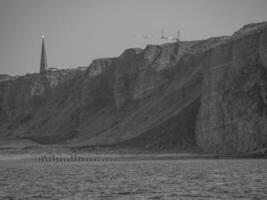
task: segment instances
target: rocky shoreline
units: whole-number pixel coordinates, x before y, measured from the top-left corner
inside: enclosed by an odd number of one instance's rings
[[[181,153],[170,153],[168,154],[164,153],[160,154],[155,153],[153,154],[149,153],[131,154],[104,154],[82,153],[60,153],[62,154],[54,153],[49,153],[23,154],[25,153],[17,154],[0,154],[0,162],[5,161],[26,161],[31,162],[50,163],[54,162],[58,163],[67,162],[86,162],[115,161],[149,161],[156,160],[160,161],[169,160],[175,160],[198,159],[267,159],[266,151],[263,153],[259,152],[255,153],[242,154],[236,155],[221,155],[203,154]]]

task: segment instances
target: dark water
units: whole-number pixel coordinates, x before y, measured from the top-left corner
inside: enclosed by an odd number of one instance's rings
[[[112,199],[116,200],[125,199],[218,199],[267,199],[267,160],[182,160],[178,161],[149,161],[115,162],[75,163],[26,163],[4,162],[0,163],[0,199],[62,199],[66,200],[71,199],[102,199]]]

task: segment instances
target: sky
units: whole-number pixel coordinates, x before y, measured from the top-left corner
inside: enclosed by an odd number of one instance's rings
[[[163,29],[165,35],[175,35],[178,29],[181,33],[180,40],[197,40],[217,36],[232,34],[246,24],[256,22],[267,21],[267,0],[0,0],[0,74],[21,75],[28,73],[34,73],[39,71],[41,51],[41,36],[45,34],[45,41],[48,64],[49,67],[65,68],[73,68],[79,66],[88,66],[94,58],[112,57],[119,56],[125,49],[138,47],[143,48],[148,44],[160,44],[168,41],[159,40],[161,29]],[[149,36],[148,40],[140,36]]]

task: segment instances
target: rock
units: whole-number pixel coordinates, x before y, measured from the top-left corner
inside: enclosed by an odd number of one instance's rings
[[[265,101],[266,97],[267,82],[266,69],[267,29],[266,22],[262,24],[257,24],[249,25],[234,34],[233,38],[226,43],[217,47],[206,53],[203,59],[203,75],[201,109],[198,118],[198,123],[196,131],[197,140],[200,147],[210,152],[216,151],[223,153],[249,152],[256,149],[266,146],[266,105]],[[260,32],[256,31],[260,26]],[[252,33],[248,32],[252,29]]]
[[[110,66],[114,59],[112,58],[104,58],[106,59],[102,58],[104,59],[97,59],[93,60],[93,61],[88,68],[86,73],[91,77],[96,76],[102,73],[106,70],[108,66]]]
[[[5,81],[10,79],[12,77],[6,74],[0,74],[0,81]]]

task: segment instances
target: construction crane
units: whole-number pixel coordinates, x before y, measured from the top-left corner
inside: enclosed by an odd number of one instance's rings
[[[177,34],[177,36],[164,36],[164,32],[162,28],[161,31],[161,37],[160,38],[164,40],[178,41],[176,42],[181,41],[179,39],[180,35],[180,31],[178,29]]]
[[[175,41],[179,42],[180,41],[179,39],[180,35],[180,31],[177,31],[177,35],[175,36],[165,36],[164,33],[163,29],[161,29],[161,33],[160,37],[156,36],[145,35],[139,34],[134,35],[139,38],[141,38],[147,40],[153,39],[157,39],[159,38],[163,40]]]

